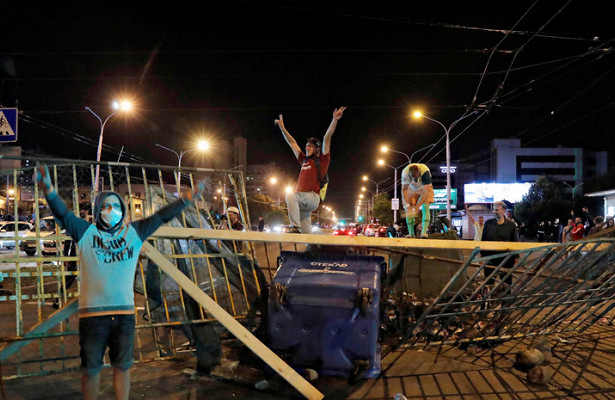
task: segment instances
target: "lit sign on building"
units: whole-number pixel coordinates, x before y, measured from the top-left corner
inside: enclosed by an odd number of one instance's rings
[[[447,167],[445,166],[440,166],[440,169],[441,173],[445,174],[447,171]],[[456,166],[450,166],[450,171],[451,173],[455,173],[456,169]]]
[[[446,189],[434,189],[434,203],[430,204],[430,209],[434,210],[446,210],[446,205],[447,193]],[[457,199],[457,189],[451,188],[451,209],[456,209]]]
[[[531,183],[510,183],[506,184],[500,183],[473,183],[464,185],[464,198],[466,203],[491,203],[502,200],[506,200],[512,203],[516,203],[522,200],[523,196],[527,194],[531,186]]]

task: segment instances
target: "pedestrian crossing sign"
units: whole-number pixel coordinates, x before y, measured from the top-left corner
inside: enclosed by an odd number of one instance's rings
[[[0,143],[11,142],[17,142],[17,130],[18,112],[17,108],[0,108]]]

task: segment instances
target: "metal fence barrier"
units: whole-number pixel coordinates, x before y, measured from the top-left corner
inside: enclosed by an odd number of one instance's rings
[[[615,291],[613,238],[604,237],[567,244],[506,243],[392,238],[345,237],[219,230],[215,211],[225,210],[228,201],[238,206],[245,227],[251,226],[242,174],[237,170],[182,169],[179,179],[174,167],[100,162],[104,188],[116,191],[124,197],[132,220],[146,217],[176,197],[178,193],[195,187],[197,181],[206,181],[204,199],[155,233],[149,242],[206,294],[238,321],[251,330],[257,326],[267,299],[267,283],[275,273],[277,257],[282,250],[300,251],[318,249],[322,251],[373,252],[384,255],[389,261],[389,269],[381,304],[382,336],[403,337],[395,345],[464,345],[568,331],[582,331],[604,318],[611,318]],[[49,211],[32,180],[34,166],[0,171],[0,187],[6,182],[6,191],[1,190],[4,225],[13,227],[1,231],[0,268],[3,286],[0,298],[2,324],[0,330],[0,357],[6,378],[75,370],[79,365],[76,306],[79,293],[79,267],[72,242],[49,217]],[[201,337],[224,334],[224,329],[169,276],[147,258],[141,257],[135,279],[135,305],[136,327],[135,360],[141,362],[192,354]],[[62,160],[29,160],[48,164],[56,187],[76,215],[90,219],[94,192],[95,164]],[[417,279],[435,269],[448,271],[439,277],[442,288],[436,296],[413,293],[395,283],[411,272],[410,279]],[[480,258],[480,249],[504,253]],[[20,223],[33,223],[32,231],[18,229]]]

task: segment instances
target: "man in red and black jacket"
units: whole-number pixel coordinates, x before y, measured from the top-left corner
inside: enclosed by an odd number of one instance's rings
[[[572,230],[571,232],[572,240],[575,241],[583,239],[584,235],[585,227],[580,217],[576,217],[578,218],[575,218],[575,226]]]
[[[290,224],[292,233],[311,233],[311,213],[318,208],[320,201],[320,182],[327,172],[330,161],[330,147],[331,137],[336,129],[337,123],[341,118],[346,107],[342,107],[334,110],[332,120],[324,136],[322,146],[320,139],[308,138],[304,153],[295,140],[285,128],[282,115],[275,121],[295,156],[301,165],[301,169],[295,191],[287,194],[286,199]]]

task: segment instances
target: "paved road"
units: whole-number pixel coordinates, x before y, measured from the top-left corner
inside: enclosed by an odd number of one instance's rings
[[[612,326],[596,326],[583,335],[565,334],[549,337],[554,357],[549,365],[556,371],[549,385],[528,384],[525,373],[514,368],[515,353],[529,345],[529,340],[509,341],[491,349],[481,349],[474,356],[454,347],[398,350],[388,354],[383,359],[383,374],[377,379],[365,380],[353,385],[338,377],[321,377],[313,384],[330,399],[392,399],[397,392],[404,392],[409,399],[559,399],[563,398],[586,399],[615,399],[615,334]],[[235,373],[219,373],[216,378],[205,377],[192,381],[183,371],[194,367],[194,359],[188,358],[179,360],[138,364],[133,369],[131,399],[290,399],[302,397],[280,379],[274,379],[270,390],[262,392],[253,388],[253,383],[262,378],[261,371],[240,364]],[[64,373],[47,376],[22,378],[6,382],[7,399],[68,400],[79,399],[79,373]],[[102,399],[112,399],[111,370],[105,369],[102,376]],[[231,350],[226,356],[233,357]]]

